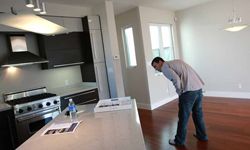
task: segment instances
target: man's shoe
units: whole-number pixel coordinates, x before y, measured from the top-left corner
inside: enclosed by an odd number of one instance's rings
[[[196,134],[193,134],[194,137],[200,141],[206,142],[207,140],[208,142],[208,139],[204,139],[198,138]]]
[[[174,139],[170,139],[169,142],[170,145],[177,146],[184,146],[184,144],[180,144],[176,143]]]

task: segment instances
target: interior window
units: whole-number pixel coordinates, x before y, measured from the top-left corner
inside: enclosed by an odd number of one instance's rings
[[[123,35],[124,47],[126,56],[124,57],[126,57],[126,61],[127,67],[133,67],[137,66],[136,56],[134,42],[133,29],[132,27],[128,27],[123,29]]]

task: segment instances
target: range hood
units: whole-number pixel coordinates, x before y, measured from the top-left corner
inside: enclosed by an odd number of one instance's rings
[[[2,67],[20,66],[35,64],[40,63],[48,63],[48,60],[47,60],[36,55],[28,51],[27,48],[25,35],[11,35],[9,36],[11,51],[9,55],[5,61],[1,66]]]

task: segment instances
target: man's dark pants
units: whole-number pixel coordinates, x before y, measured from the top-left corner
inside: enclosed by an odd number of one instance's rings
[[[192,116],[194,124],[195,124],[196,132],[196,137],[201,140],[208,140],[208,138],[206,132],[205,123],[203,119],[202,104],[202,97],[203,97],[202,93],[202,89],[194,91],[189,91],[184,93],[179,96],[179,110],[178,114],[179,120],[178,122],[177,133],[175,137],[175,142],[182,145],[186,142],[185,141],[187,130],[187,126],[190,114],[192,111]]]

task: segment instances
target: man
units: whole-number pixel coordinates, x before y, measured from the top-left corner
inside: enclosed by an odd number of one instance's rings
[[[177,146],[184,146],[187,131],[187,127],[188,121],[191,111],[192,111],[192,116],[194,124],[195,124],[196,132],[194,135],[197,139],[203,141],[207,141],[208,139],[206,132],[205,124],[203,119],[202,104],[202,87],[204,84],[200,77],[198,75],[192,68],[192,67],[180,60],[164,61],[161,57],[157,57],[152,60],[151,65],[158,71],[163,73],[166,78],[167,78],[172,82],[176,89],[176,91],[179,96],[179,103],[178,122],[177,131],[175,139],[169,139],[169,144]]]

